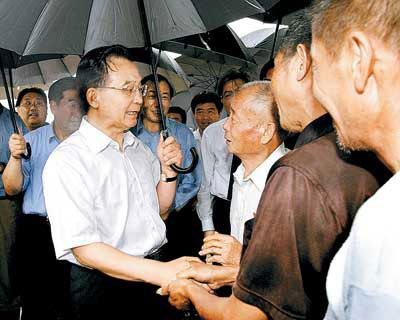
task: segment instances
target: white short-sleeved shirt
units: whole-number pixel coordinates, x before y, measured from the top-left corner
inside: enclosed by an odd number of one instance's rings
[[[234,174],[234,180],[230,210],[230,215],[231,235],[241,243],[243,243],[243,236],[245,224],[246,222],[254,217],[256,211],[270,170],[274,163],[287,153],[289,150],[285,148],[283,143],[271,153],[248,177],[244,178],[245,169],[242,162],[239,166]]]
[[[129,131],[124,134],[123,153],[119,149],[118,143],[93,126],[84,118],[79,129],[56,148],[47,161],[43,174],[43,186],[46,206],[51,225],[51,230],[57,258],[79,264],[71,252],[72,248],[97,242],[102,242],[133,256],[143,257],[153,252],[166,243],[165,225],[161,218],[156,188],[160,178],[160,162],[147,147]]]
[[[330,266],[327,281],[327,292],[329,303],[328,311],[325,317],[326,320],[373,320],[392,320],[400,318],[400,252],[399,248],[400,240],[400,173],[397,173],[371,198],[359,209],[349,237],[335,256]]]

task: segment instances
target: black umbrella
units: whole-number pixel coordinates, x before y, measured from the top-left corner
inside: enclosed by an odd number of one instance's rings
[[[16,121],[15,116],[15,109],[13,93],[13,84],[12,69],[14,69],[25,65],[44,60],[53,59],[63,57],[62,55],[54,54],[43,54],[27,56],[21,56],[11,51],[3,49],[0,49],[0,68],[1,76],[8,102],[11,120],[13,125],[14,133],[18,134],[19,132]],[[28,142],[26,145],[26,154],[21,155],[25,159],[29,159],[31,155],[31,147]],[[6,74],[6,69],[8,69],[8,80]]]
[[[165,0],[161,1],[147,0],[68,0],[9,0],[0,2],[0,47],[12,50],[22,55],[50,53],[73,54],[82,54],[93,48],[115,44],[121,44],[127,47],[146,47],[151,61],[152,72],[155,76],[157,69],[157,59],[153,54],[151,46],[158,43],[195,34],[203,33],[217,28],[240,18],[264,12],[263,7],[255,0]],[[158,93],[157,98],[162,120],[162,131],[166,133],[165,119],[162,110],[161,100]],[[156,77],[156,91],[160,91]],[[24,23],[14,23],[21,20]]]

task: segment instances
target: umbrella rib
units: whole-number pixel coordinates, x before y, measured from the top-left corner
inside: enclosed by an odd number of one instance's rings
[[[93,7],[94,0],[92,0],[91,5],[89,12],[88,21],[86,28],[85,39],[83,49],[82,55],[83,54],[85,53],[85,46],[87,39],[88,32],[90,19],[91,14]]]
[[[31,31],[27,40],[24,47],[23,51],[21,55],[25,55],[25,52],[28,45],[33,32],[35,29],[40,19],[43,15],[47,7],[49,6],[50,2],[51,1],[48,1],[43,8],[39,16],[36,20],[35,24],[31,30]]]

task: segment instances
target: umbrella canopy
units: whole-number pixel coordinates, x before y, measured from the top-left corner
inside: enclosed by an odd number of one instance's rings
[[[6,60],[6,66],[17,66],[10,68],[6,67],[6,81],[10,86],[9,72],[7,69],[11,69],[12,74],[14,98],[21,90],[28,87],[38,87],[44,90],[48,90],[51,84],[55,81],[61,78],[75,75],[78,65],[80,61],[80,57],[76,55],[70,55],[56,59],[54,59],[54,55],[47,55],[25,56],[21,57],[13,53],[13,60],[10,62],[10,56],[6,56],[8,60]],[[169,78],[178,92],[188,89],[189,81],[185,73],[176,61],[168,56],[165,52],[162,52],[160,58],[160,73]],[[139,67],[142,76],[150,75],[150,67],[146,64],[140,62]],[[37,60],[39,58],[50,58],[50,60],[41,61],[25,64],[24,63]],[[0,90],[0,99],[6,99],[5,90]],[[131,50],[134,51],[133,55],[138,56],[138,52],[141,51],[140,56],[145,54],[143,50]],[[0,78],[0,87],[4,87],[3,79]],[[154,54],[158,55],[158,49],[153,49]],[[142,56],[137,60],[146,61]]]
[[[221,64],[242,65],[249,63],[255,63],[251,53],[242,41],[233,30],[227,24],[206,33],[193,35],[164,42],[162,46],[163,49],[181,54],[185,56]]]
[[[82,54],[97,47],[115,44],[121,44],[127,47],[145,47],[144,32],[142,26],[138,0],[68,0],[12,0],[0,2],[0,47],[14,51],[21,55],[58,53],[67,54]],[[144,0],[144,5],[152,44],[195,34],[203,33],[240,18],[264,12],[262,6],[255,0],[166,0],[162,1]]]
[[[245,61],[239,59],[233,60],[237,63],[233,64],[223,63],[218,63],[211,61],[204,60],[192,58],[191,57],[181,56],[176,59],[186,74],[190,82],[190,87],[194,87],[201,88],[201,90],[212,91],[216,92],[218,83],[225,73],[233,69],[245,71],[251,74],[258,67],[254,64],[249,64]]]
[[[265,63],[271,56],[271,52],[273,47],[275,35],[275,26],[270,28],[266,28],[255,31],[248,34],[243,37],[242,38],[243,43],[249,48],[253,54],[253,56],[258,63]],[[286,35],[287,31],[287,27],[279,28],[274,51],[274,56],[278,52],[281,45]]]

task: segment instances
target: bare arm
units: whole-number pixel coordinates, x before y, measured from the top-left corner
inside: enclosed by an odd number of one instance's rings
[[[173,164],[180,166],[183,158],[181,150],[179,145],[173,137],[168,137],[165,141],[160,133],[160,140],[157,149],[157,154],[159,159],[161,163],[161,170],[162,174],[164,174],[166,178],[172,178],[177,176],[177,173],[172,170],[170,166]],[[177,184],[177,180],[170,182],[166,182],[160,181],[157,187],[157,192],[160,208],[160,214],[163,220],[167,218],[169,213],[169,209],[173,202],[175,197]]]
[[[166,286],[171,280],[175,279],[177,273],[183,269],[188,268],[190,260],[200,261],[196,258],[183,257],[166,263],[158,261],[131,256],[120,251],[104,243],[94,243],[78,247],[71,249],[74,255],[80,264],[100,271],[110,276],[124,280],[135,281],[142,281],[162,286]]]
[[[9,144],[11,156],[4,171],[2,176],[5,192],[9,195],[14,195],[18,194],[22,192],[23,184],[23,179],[24,179],[22,171],[21,156],[25,151],[26,142],[23,136],[18,134],[14,134],[10,136]]]

